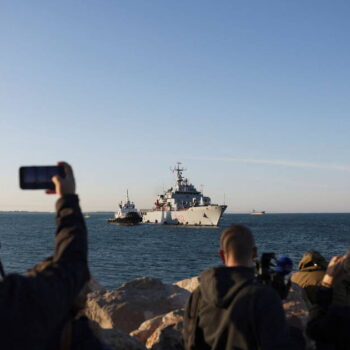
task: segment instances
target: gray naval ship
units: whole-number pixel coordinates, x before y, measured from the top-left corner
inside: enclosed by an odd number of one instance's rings
[[[172,169],[171,170],[177,174],[177,181],[174,187],[172,187],[157,197],[154,208],[147,210],[141,210],[143,223],[181,225],[208,226],[218,226],[220,219],[227,207],[226,205],[211,204],[211,199],[205,196],[194,187],[182,174],[185,169],[180,167],[181,163],[177,163],[177,166]]]

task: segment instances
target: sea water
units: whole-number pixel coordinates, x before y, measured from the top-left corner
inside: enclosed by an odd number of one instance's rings
[[[294,269],[306,250],[312,249],[319,250],[328,260],[332,255],[343,254],[350,245],[350,214],[270,214],[258,216],[233,214],[224,214],[220,227],[209,228],[142,224],[137,226],[120,226],[108,224],[107,220],[113,213],[89,213],[90,217],[86,219],[89,235],[89,260],[91,272],[102,285],[110,289],[117,288],[122,283],[140,276],[156,277],[167,283],[195,276],[208,267],[220,265],[220,261],[217,253],[220,234],[224,228],[234,223],[247,225],[251,228],[255,236],[259,252],[275,252],[277,256],[282,255],[289,256],[294,262]],[[55,215],[47,213],[0,212],[0,241],[2,246],[0,256],[7,273],[15,272],[22,273],[46,257],[52,255],[55,226]]]

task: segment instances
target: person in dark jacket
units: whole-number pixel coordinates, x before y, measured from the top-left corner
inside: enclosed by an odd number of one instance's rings
[[[311,310],[307,327],[307,334],[318,343],[317,349],[342,350],[350,350],[350,254],[346,255],[333,257],[330,262],[317,294],[316,303]]]
[[[56,220],[57,227],[55,241],[55,249],[51,264],[41,271],[33,275],[24,276],[16,274],[7,275],[0,284],[0,343],[2,349],[13,350],[47,350],[58,329],[65,321],[80,291],[90,278],[87,259],[87,232],[84,220],[79,205],[79,200],[75,192],[75,183],[72,168],[66,163],[58,163],[64,166],[66,176],[63,178],[56,176],[52,179],[55,185],[55,191],[59,197],[56,206],[57,213]]]
[[[109,347],[101,343],[95,335],[90,327],[89,320],[84,315],[83,311],[86,306],[87,294],[90,290],[88,283],[87,282],[80,292],[68,314],[61,324],[57,327],[55,332],[50,339],[46,350],[110,350]],[[53,257],[49,257],[27,271],[26,275],[35,276],[48,268],[53,262]]]
[[[290,335],[280,297],[272,287],[257,283],[254,276],[253,259],[257,256],[253,234],[247,227],[240,225],[235,225],[228,228],[221,234],[219,255],[226,266],[206,270],[200,276],[200,285],[191,295],[186,307],[184,321],[184,344],[186,350],[210,350],[230,350],[234,349],[245,350],[272,350],[303,349],[305,343],[300,331],[293,339]]]
[[[299,271],[293,273],[291,277],[291,281],[297,284],[305,290],[308,300],[313,305],[316,301],[316,294],[322,280],[326,272],[327,264],[326,260],[318,251],[312,250],[308,250],[303,256],[298,265]]]

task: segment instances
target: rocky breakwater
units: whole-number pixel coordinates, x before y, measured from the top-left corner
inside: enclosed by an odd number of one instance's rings
[[[95,286],[94,290],[88,294],[85,314],[91,321],[91,325],[96,335],[107,344],[116,349],[139,350],[143,349],[160,350],[183,350],[182,336],[184,307],[190,294],[198,285],[198,278],[196,277],[171,284],[164,284],[158,279],[147,277],[142,277],[123,284],[120,288],[113,290],[106,290]],[[294,325],[305,326],[308,313],[302,290],[294,284],[284,306],[288,321]]]
[[[182,321],[182,311],[190,294],[189,291],[175,284],[164,284],[159,279],[147,277],[142,277],[123,284],[120,288],[113,290],[106,290],[102,288],[96,288],[87,295],[87,301],[84,313],[92,322],[92,327],[99,338],[115,348],[134,349],[143,349],[146,344],[150,349],[154,346],[148,340],[154,332],[158,331],[159,337],[153,336],[155,344],[164,341],[164,337],[161,333],[169,333],[169,330],[160,331],[167,325],[178,323],[181,317]],[[181,340],[181,329],[179,328],[174,331],[176,336]],[[143,325],[146,320],[151,326]],[[122,344],[127,343],[128,347]],[[118,334],[113,331],[117,330]],[[127,336],[130,332],[131,336]]]

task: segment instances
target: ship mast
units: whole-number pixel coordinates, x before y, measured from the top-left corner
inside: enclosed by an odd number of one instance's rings
[[[177,162],[177,166],[176,166],[172,169],[171,169],[172,171],[177,173],[177,182],[179,186],[182,182],[184,178],[183,179],[182,172],[187,169],[183,168],[182,168],[179,166],[183,163],[180,162]]]

